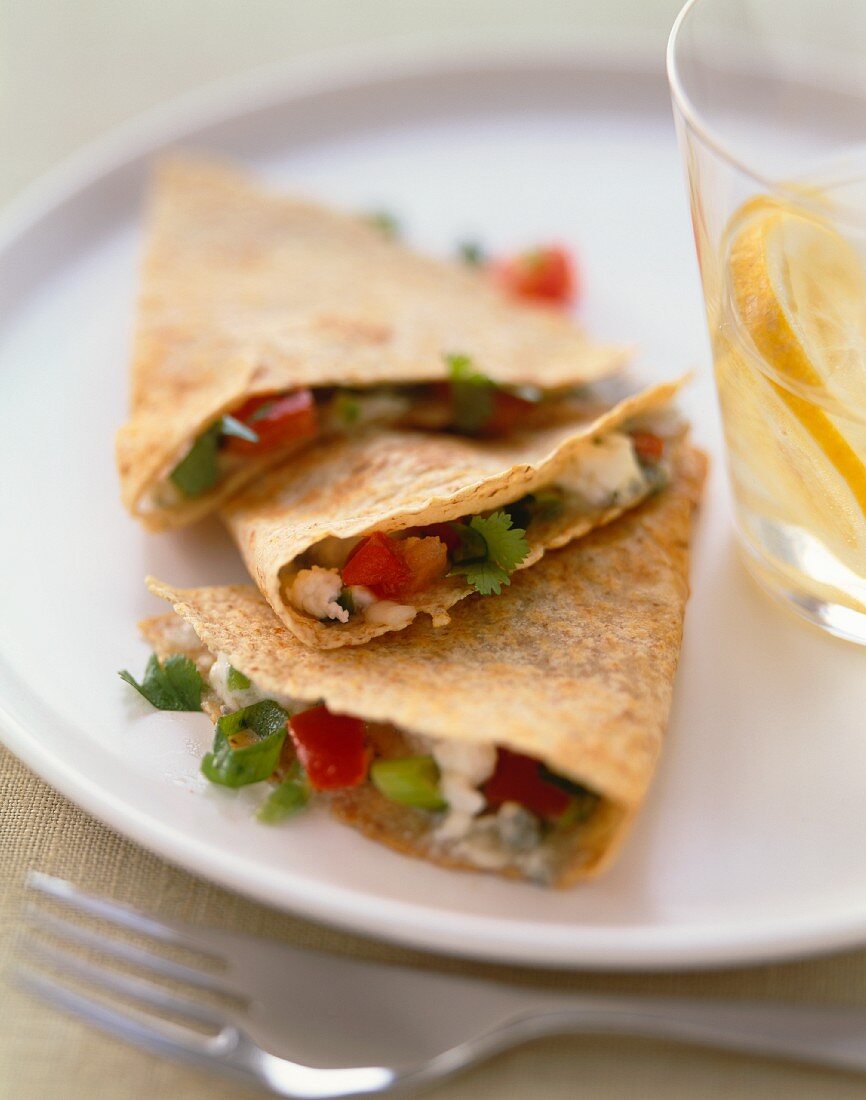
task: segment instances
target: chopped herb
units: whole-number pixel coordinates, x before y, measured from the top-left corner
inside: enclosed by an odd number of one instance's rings
[[[149,658],[142,683],[138,683],[127,670],[119,671],[120,677],[134,688],[157,709],[177,711],[201,711],[201,697],[204,683],[193,661],[181,655],[171,655],[161,665],[155,654]]]
[[[485,553],[483,558],[455,561],[450,573],[465,575],[467,582],[472,585],[483,595],[500,594],[502,586],[510,584],[510,573],[529,555],[529,546],[525,538],[525,530],[513,526],[511,518],[505,511],[498,511],[487,517],[474,516],[468,526],[476,534],[481,536],[485,545]],[[463,535],[461,531],[461,548],[463,545]]]
[[[251,681],[246,675],[233,667],[229,666],[226,680],[228,691],[247,691],[251,686]]]
[[[515,527],[526,529],[533,520],[538,519],[543,521],[553,519],[562,513],[564,506],[561,493],[554,490],[542,490],[532,494],[528,494],[512,504],[505,505],[503,510],[510,516]]]
[[[335,602],[352,616],[356,610],[354,597],[349,587],[343,587]]]
[[[419,756],[374,761],[370,769],[370,778],[373,784],[385,797],[399,804],[435,811],[447,808],[447,802],[442,796],[439,785],[440,775],[438,766],[432,756]]]
[[[402,234],[400,222],[393,214],[385,210],[376,210],[368,212],[365,216],[365,220],[372,226],[380,230],[385,237],[396,240],[400,238]]]
[[[481,595],[501,594],[502,586],[510,585],[510,578],[508,572],[494,562],[482,561],[483,562],[469,563],[451,569],[452,574],[464,574],[468,583],[476,588]]]
[[[262,701],[220,718],[216,725],[213,748],[202,760],[201,771],[211,782],[232,788],[236,788],[268,779],[276,769],[287,732],[288,713],[273,700]],[[249,730],[256,734],[256,741],[237,748],[233,747],[230,739],[244,730]]]
[[[295,761],[284,779],[269,795],[257,812],[257,821],[267,824],[276,824],[295,814],[306,805],[310,797],[310,788],[306,775],[299,762]]]
[[[174,467],[169,476],[170,480],[185,496],[195,498],[214,486],[218,478],[217,456],[221,434],[221,421],[217,420],[196,439],[187,455]]]
[[[356,424],[360,419],[362,410],[361,401],[357,395],[348,391],[340,391],[336,396],[334,400],[334,410],[336,414],[345,424],[350,425]]]
[[[488,547],[483,535],[473,525],[460,522],[451,523],[451,528],[456,532],[460,539],[459,545],[451,552],[451,556],[453,564],[460,564],[468,562],[478,562],[486,560],[488,556]]]
[[[222,418],[220,422],[220,432],[222,436],[233,436],[252,443],[259,443],[259,435],[246,424],[230,415],[226,414]]]
[[[460,431],[475,432],[484,427],[491,419],[494,409],[493,397],[496,387],[492,381],[474,368],[470,357],[460,354],[450,354],[445,357],[448,368],[451,387],[454,426]]]
[[[518,528],[526,529],[534,517],[536,510],[536,497],[532,494],[528,494],[511,504],[505,505],[503,509],[510,518],[513,525]]]
[[[199,435],[186,455],[169,474],[169,480],[186,496],[192,498],[199,496],[215,485],[219,475],[217,458],[221,439],[231,436],[253,443],[259,443],[259,435],[245,423],[226,413]],[[265,416],[272,401],[259,408],[250,418],[252,422]]]
[[[561,493],[554,490],[543,490],[534,494],[535,517],[544,520],[550,520],[556,518],[563,512],[564,504]]]
[[[471,240],[467,240],[459,243],[458,248],[458,255],[461,261],[469,266],[476,267],[480,267],[484,265],[487,259],[485,251],[478,241]]]

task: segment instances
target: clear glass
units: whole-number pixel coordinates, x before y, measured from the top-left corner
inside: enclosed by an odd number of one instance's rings
[[[866,645],[866,0],[691,0],[680,14],[669,39],[668,70],[679,138],[684,159],[740,540],[748,568],[765,588],[810,620],[834,633]]]

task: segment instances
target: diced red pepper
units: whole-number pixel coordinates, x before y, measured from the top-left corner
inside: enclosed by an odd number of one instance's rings
[[[226,443],[229,453],[248,455],[262,454],[293,441],[311,438],[317,434],[317,411],[312,391],[307,388],[280,395],[262,395],[250,399],[231,414],[259,436],[256,443],[233,436],[227,437]]]
[[[298,757],[306,772],[311,786],[317,790],[335,790],[356,786],[366,780],[371,757],[371,750],[367,742],[365,722],[352,716],[331,713],[324,704],[293,715],[289,723],[289,730],[297,750]]]
[[[635,452],[639,460],[646,463],[658,462],[662,458],[664,451],[664,440],[660,437],[647,431],[636,431],[631,433],[631,437]]]
[[[380,599],[394,599],[411,581],[411,572],[400,550],[399,543],[381,532],[376,532],[363,539],[354,547],[341,571],[344,585],[362,585],[368,587]]]
[[[544,779],[541,774],[539,762],[529,756],[499,747],[495,771],[482,789],[490,807],[494,809],[506,802],[514,801],[541,817],[552,818],[560,816],[570,806],[571,796],[565,791]]]
[[[507,292],[519,298],[564,306],[572,304],[578,297],[579,283],[575,265],[570,255],[564,248],[557,246],[547,246],[522,253],[514,257],[499,261],[494,267],[494,275]]]

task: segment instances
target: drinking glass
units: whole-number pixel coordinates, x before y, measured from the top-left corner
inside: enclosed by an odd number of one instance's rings
[[[748,569],[764,587],[803,616],[833,633],[866,645],[866,0],[690,0],[675,23],[668,46],[668,71],[679,139],[684,159],[739,537]]]

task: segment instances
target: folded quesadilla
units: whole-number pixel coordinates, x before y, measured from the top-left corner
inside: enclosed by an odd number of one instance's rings
[[[467,596],[499,594],[513,572],[534,565],[548,549],[556,548],[617,517],[663,485],[683,427],[667,406],[679,383],[673,381],[632,396],[598,416],[513,434],[503,440],[471,440],[452,435],[380,431],[328,443],[276,469],[227,505],[223,513],[252,577],[281,620],[305,643],[322,649],[365,643],[376,636],[403,629],[422,612],[440,626],[449,622],[449,608]]]
[[[264,790],[260,819],[275,822],[314,798],[327,802],[336,816],[383,844],[449,867],[486,870],[563,887],[600,870],[614,853],[645,794],[659,754],[668,717],[688,589],[690,519],[699,497],[706,463],[699,451],[682,447],[670,486],[630,514],[521,572],[501,598],[458,608],[447,632],[422,619],[394,638],[327,653],[304,646],[281,624],[255,589],[241,586],[180,590],[151,579],[149,588],[172,603],[176,612],[143,622],[141,631],[155,650],[151,672],[181,686],[183,676],[206,680],[200,704],[218,721],[213,748],[201,767],[208,779],[230,788],[260,782]]]
[[[158,168],[152,196],[133,355],[130,417],[117,437],[117,460],[124,504],[151,529],[178,526],[203,516],[270,465],[316,440],[372,423],[455,430],[473,435],[505,433],[514,425],[549,420],[558,398],[615,370],[623,360],[622,350],[592,344],[562,312],[509,299],[487,276],[463,265],[419,257],[363,219],[259,190],[237,171],[208,161],[173,160]]]

